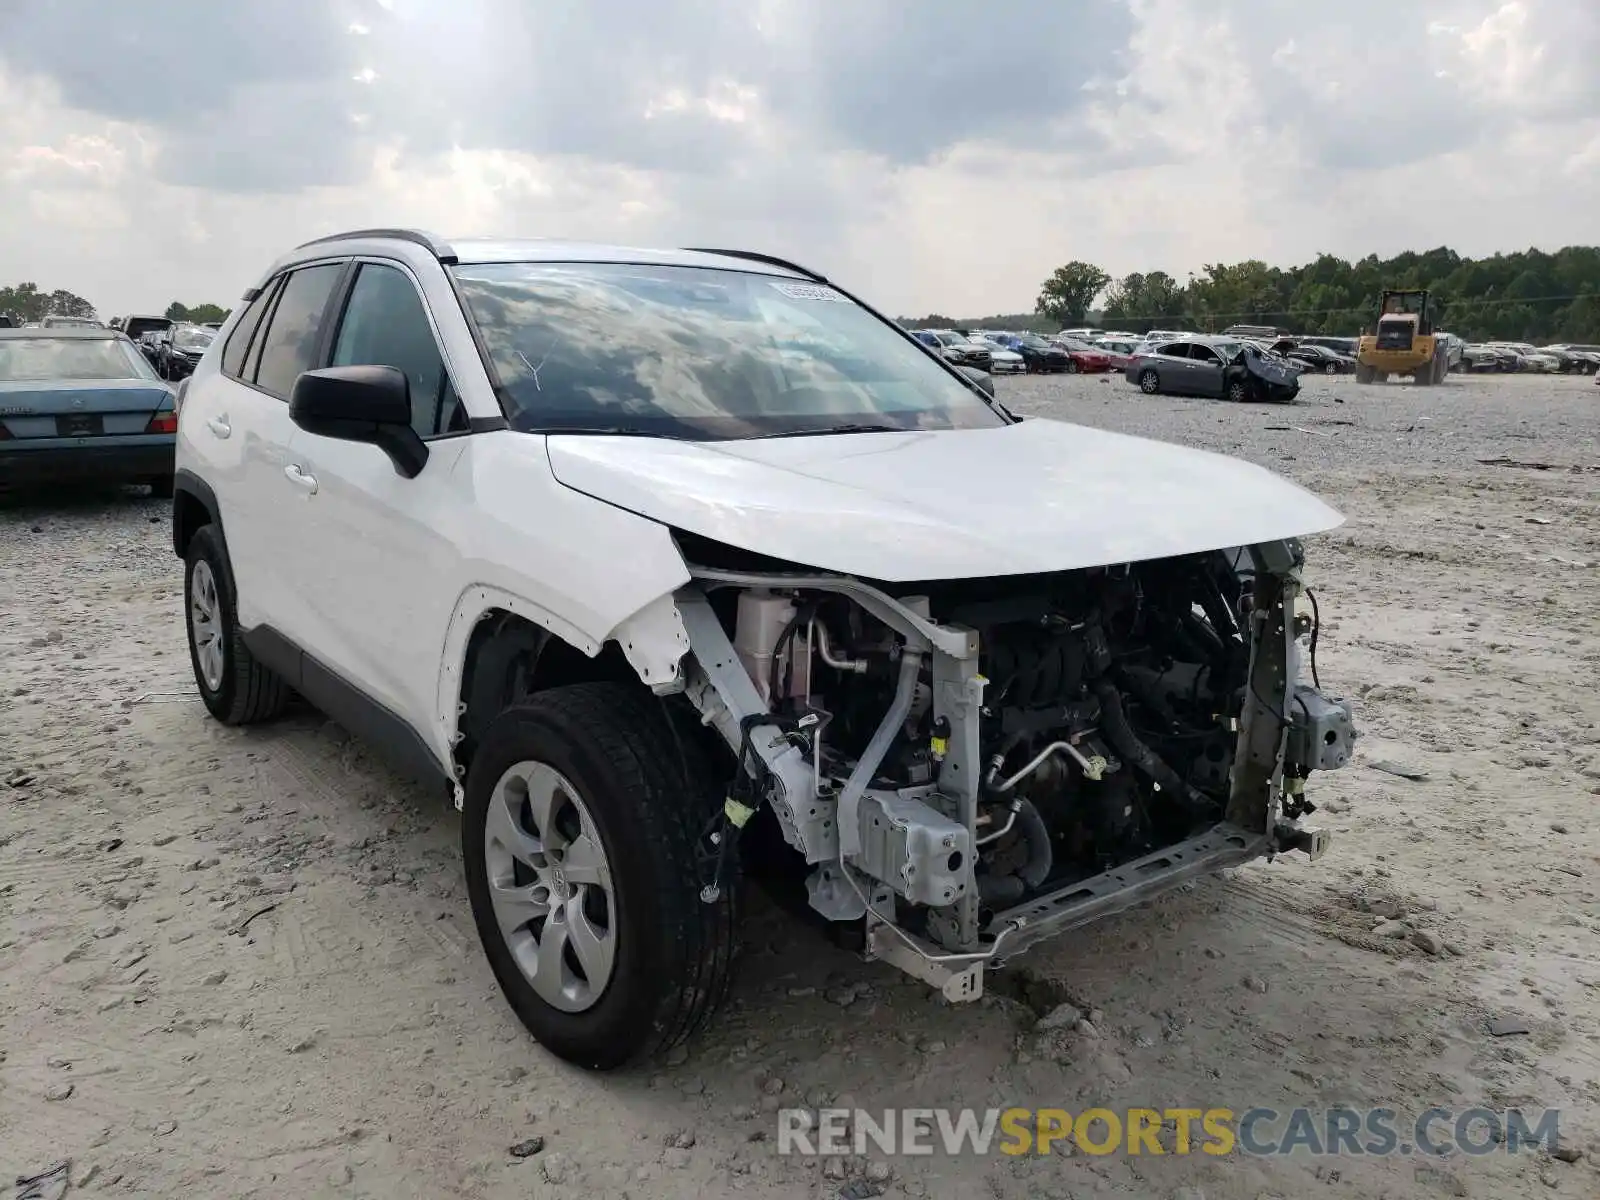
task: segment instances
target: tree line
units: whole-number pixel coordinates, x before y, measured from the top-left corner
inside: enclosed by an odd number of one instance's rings
[[[90,301],[67,290],[44,291],[35,282],[24,282],[0,288],[0,314],[10,315],[20,323],[38,322],[49,316],[99,318],[99,313]],[[201,324],[224,321],[231,310],[212,303],[189,306],[174,300],[163,312],[168,320]]]
[[[1115,279],[1093,264],[1077,261],[1060,266],[1042,283],[1033,313],[963,319],[934,314],[916,324],[970,328],[1030,328],[1051,331],[1080,324],[1140,333],[1156,328],[1191,328],[1213,333],[1234,324],[1273,326],[1293,333],[1353,336],[1373,326],[1384,288],[1425,288],[1433,294],[1439,326],[1469,340],[1600,343],[1600,246],[1569,246],[1553,252],[1528,250],[1472,260],[1446,247],[1384,259],[1373,254],[1354,262],[1324,253],[1308,264],[1284,269],[1256,260],[1206,266],[1182,282],[1166,272],[1134,273]]]

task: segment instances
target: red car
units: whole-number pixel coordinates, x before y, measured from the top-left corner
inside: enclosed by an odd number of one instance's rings
[[[1124,371],[1140,344],[1138,337],[1114,338],[1102,339],[1095,348],[1109,358],[1112,371]]]
[[[1056,345],[1067,352],[1072,364],[1067,370],[1085,373],[1099,373],[1111,371],[1113,367],[1112,356],[1105,351],[1073,338],[1061,337],[1054,340]]]

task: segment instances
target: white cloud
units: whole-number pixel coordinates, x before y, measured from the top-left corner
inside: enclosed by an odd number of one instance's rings
[[[1181,276],[1208,263],[1255,256],[1287,264],[1324,250],[1352,256],[1450,244],[1465,254],[1591,240],[1600,197],[1600,7],[1591,0],[1436,0],[1424,13],[1380,0],[1287,6],[1274,0],[1002,0],[982,10],[954,0],[878,0],[849,17],[810,1],[596,0],[552,11],[513,0],[244,0],[208,8],[173,45],[132,44],[109,23],[85,24],[70,0],[10,0],[0,23],[0,260],[8,274],[83,293],[108,313],[206,300],[229,303],[285,246],[344,227],[412,223],[444,232],[568,236],[640,243],[745,245],[795,257],[827,272],[892,312],[972,314],[1028,307],[1040,281],[1058,262],[1084,257],[1115,273],[1162,268]]]

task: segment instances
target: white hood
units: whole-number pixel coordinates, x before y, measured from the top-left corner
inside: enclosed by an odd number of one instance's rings
[[[1037,573],[1145,560],[1308,535],[1341,525],[1344,517],[1307,491],[1253,464],[1203,451],[1038,418],[987,430],[859,434],[699,443],[654,438],[550,435],[547,442],[554,476],[571,488],[675,528],[795,564],[892,583]]]

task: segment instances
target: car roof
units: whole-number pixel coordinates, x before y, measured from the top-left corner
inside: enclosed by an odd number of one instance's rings
[[[125,336],[120,331],[102,327],[78,326],[59,326],[49,327],[37,326],[18,328],[0,328],[0,340],[22,340],[35,338],[85,340],[114,340]]]
[[[560,239],[477,237],[446,238],[418,229],[364,229],[335,234],[304,243],[278,261],[277,267],[334,254],[358,254],[374,244],[401,242],[422,248],[447,265],[534,262],[554,263],[571,262],[683,266],[745,271],[776,276],[822,281],[821,276],[796,264],[760,252],[729,249],[637,247]]]

